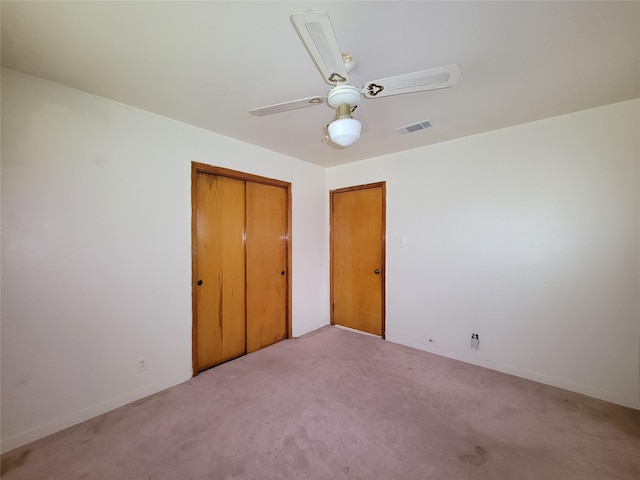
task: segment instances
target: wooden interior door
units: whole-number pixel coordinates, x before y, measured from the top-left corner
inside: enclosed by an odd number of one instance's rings
[[[291,183],[192,162],[192,215],[193,327],[193,374],[218,364],[272,344],[291,336],[291,287],[290,276],[291,254]]]
[[[332,324],[340,325],[384,337],[385,245],[385,182],[341,189],[332,191],[330,195],[331,205],[331,299],[332,305],[331,316]]]
[[[246,183],[247,234],[246,251],[247,266],[246,273],[247,299],[247,353],[263,348],[286,338],[287,332],[287,195],[285,188],[257,183]]]
[[[235,179],[197,171],[196,186],[196,199],[198,207],[196,214],[196,241],[197,261],[195,266],[197,278],[195,288],[197,288],[195,311],[197,315],[196,333],[197,345],[196,371],[200,371],[244,354],[246,350],[245,345],[246,328],[245,319],[245,182]]]

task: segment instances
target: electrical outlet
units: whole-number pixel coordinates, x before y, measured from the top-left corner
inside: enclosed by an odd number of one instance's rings
[[[147,370],[147,362],[146,357],[142,357],[137,359],[136,363],[137,367],[137,373],[141,373]]]
[[[470,345],[471,349],[476,350],[480,349],[479,348],[479,335],[476,333],[472,333]]]

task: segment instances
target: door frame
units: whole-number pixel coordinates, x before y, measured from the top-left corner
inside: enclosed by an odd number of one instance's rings
[[[292,217],[292,206],[291,183],[225,168],[197,162],[191,162],[191,201],[192,211],[191,226],[192,290],[192,373],[194,377],[198,374],[197,365],[197,328],[198,324],[196,303],[197,263],[197,193],[196,189],[198,173],[205,173],[245,181],[269,185],[286,189],[286,199],[287,221],[285,237],[286,253],[286,339],[292,338],[292,284],[291,280],[292,254],[292,237],[291,233]],[[246,277],[246,264],[245,266],[245,279]]]
[[[383,277],[382,280],[381,303],[382,329],[382,338],[386,338],[386,180],[379,182],[371,183],[330,190],[329,198],[330,202],[329,208],[330,212],[330,324],[335,326],[334,315],[334,270],[333,266],[334,250],[334,195],[347,192],[375,188],[381,188],[382,198],[382,227],[381,246],[382,252],[381,265]]]

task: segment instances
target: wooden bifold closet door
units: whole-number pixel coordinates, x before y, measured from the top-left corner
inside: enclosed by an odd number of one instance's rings
[[[193,249],[193,365],[194,374],[221,363],[270,345],[290,336],[290,293],[289,280],[290,248],[290,184],[220,168],[192,163]]]

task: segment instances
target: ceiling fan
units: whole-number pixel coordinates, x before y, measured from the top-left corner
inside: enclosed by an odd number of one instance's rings
[[[333,86],[326,96],[315,96],[249,110],[251,114],[261,116],[273,114],[326,103],[336,110],[336,117],[328,126],[329,137],[333,143],[343,147],[351,145],[359,138],[362,126],[359,121],[352,117],[352,112],[358,105],[362,96],[366,98],[376,98],[393,95],[450,87],[456,84],[461,75],[461,67],[457,64],[429,69],[367,82],[361,89],[349,84],[348,73],[355,67],[351,55],[341,53],[329,16],[323,12],[310,10],[291,15],[290,20],[325,81]]]

